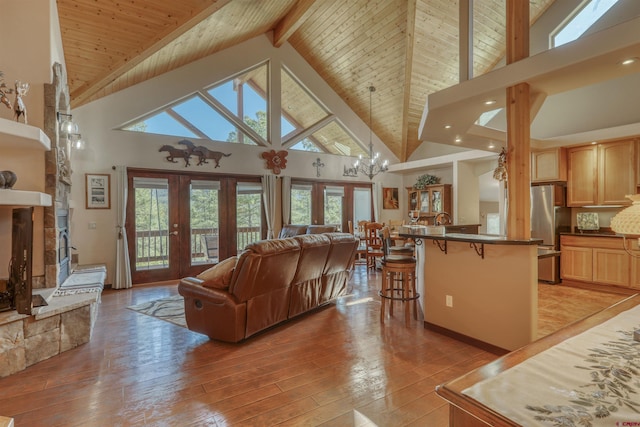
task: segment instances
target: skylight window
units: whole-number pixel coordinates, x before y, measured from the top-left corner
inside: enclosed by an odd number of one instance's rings
[[[584,33],[614,5],[620,0],[588,0],[581,5],[572,16],[551,35],[552,47],[557,47],[575,40],[579,38]]]

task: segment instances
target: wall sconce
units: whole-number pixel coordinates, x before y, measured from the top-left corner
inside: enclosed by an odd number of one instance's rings
[[[68,139],[70,140],[71,144],[71,148],[78,150],[84,150],[86,146],[86,142],[85,141],[79,133],[73,133],[68,135]]]
[[[61,133],[65,135],[78,134],[78,128],[77,124],[72,121],[72,115],[59,112],[57,112],[57,117],[59,124],[60,122],[59,128]],[[61,117],[64,117],[64,120],[61,121]]]

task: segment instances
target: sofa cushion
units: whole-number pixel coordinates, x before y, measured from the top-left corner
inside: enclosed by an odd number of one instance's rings
[[[228,289],[235,266],[238,259],[234,256],[226,259],[196,276],[197,278],[202,280],[202,286],[219,289]]]
[[[327,233],[336,232],[336,226],[332,225],[309,225],[306,230],[306,234],[316,234]]]
[[[307,225],[294,225],[288,224],[290,225],[283,225],[283,226],[279,234],[279,238],[287,238],[292,237],[298,235],[305,234],[307,230]]]

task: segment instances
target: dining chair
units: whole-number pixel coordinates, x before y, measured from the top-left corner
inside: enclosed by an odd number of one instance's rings
[[[382,240],[380,236],[380,231],[383,226],[381,223],[373,222],[368,222],[365,226],[366,254],[367,268],[376,270],[376,260],[380,259],[384,256]]]

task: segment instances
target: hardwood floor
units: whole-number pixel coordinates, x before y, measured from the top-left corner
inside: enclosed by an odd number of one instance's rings
[[[142,286],[129,290],[105,291],[91,342],[0,380],[0,415],[14,417],[16,426],[110,426],[146,425],[163,426],[318,426],[354,426],[354,409],[380,426],[447,426],[448,406],[434,391],[436,385],[452,379],[497,358],[494,354],[423,328],[421,321],[412,321],[411,328],[405,328],[402,312],[380,325],[377,291],[380,281],[380,273],[367,273],[363,266],[358,266],[352,278],[352,294],[325,308],[277,327],[239,344],[220,343],[172,324],[126,309],[132,305],[177,293],[176,285]],[[620,300],[626,296],[554,285],[540,285],[540,332],[546,334]]]

